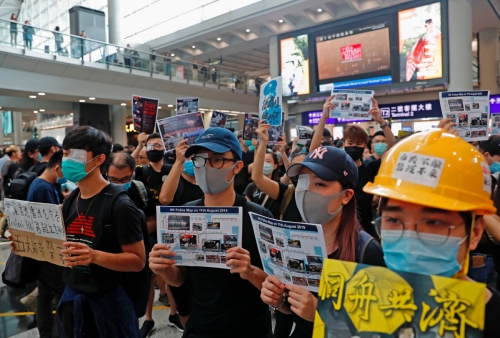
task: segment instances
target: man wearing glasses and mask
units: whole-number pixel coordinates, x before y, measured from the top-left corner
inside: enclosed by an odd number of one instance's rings
[[[234,178],[243,168],[241,145],[236,136],[227,129],[219,128],[209,128],[199,136],[195,144],[186,151],[185,157],[192,160],[196,181],[204,194],[204,198],[185,204],[191,206],[228,207],[229,206],[242,207],[243,215],[243,224],[234,224],[242,227],[242,247],[237,247],[227,250],[226,263],[230,270],[201,267],[177,267],[174,262],[166,256],[175,256],[166,244],[156,244],[151,253],[149,263],[153,272],[159,275],[171,285],[178,286],[189,282],[191,286],[191,313],[186,325],[184,337],[249,337],[272,337],[270,314],[268,308],[260,299],[260,290],[267,275],[263,270],[250,218],[247,212],[252,212],[272,218],[272,213],[262,207],[246,200],[243,196],[236,194],[234,187]]]

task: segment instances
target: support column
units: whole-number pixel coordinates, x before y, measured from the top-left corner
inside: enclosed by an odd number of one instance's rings
[[[108,0],[108,23],[109,27],[108,32],[109,43],[121,45],[122,41],[121,30],[123,17],[121,9],[121,4],[119,3],[123,0]]]
[[[127,107],[112,105],[114,106],[110,106],[111,114],[111,136],[114,143],[118,143],[124,145],[124,146],[128,144],[126,131],[125,129],[126,121],[126,117]]]
[[[499,29],[495,27],[496,28],[491,28],[485,29],[479,32],[479,39],[478,43],[479,47],[479,74],[480,90],[489,90],[492,95],[498,93],[498,72],[499,50],[499,44],[498,39],[499,33]]]
[[[246,113],[244,114],[239,114],[237,118],[238,120],[238,126],[236,132],[239,133],[240,131],[243,132],[244,128],[245,117]]]
[[[16,145],[22,145],[23,143],[23,130],[22,132],[23,125],[22,116],[22,112],[13,112],[13,122],[14,142],[12,142]]]
[[[471,0],[454,0],[448,2],[449,38],[449,64],[450,82],[448,86],[448,91],[463,91],[472,90],[472,53],[471,49],[472,41],[472,15]]]
[[[205,114],[204,112],[203,117],[205,129],[208,129],[210,126],[211,119],[213,114],[212,111],[205,111]]]

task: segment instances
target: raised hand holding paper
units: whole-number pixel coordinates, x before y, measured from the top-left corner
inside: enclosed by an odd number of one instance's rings
[[[261,87],[259,105],[259,114],[260,120],[264,120],[272,126],[280,126],[283,124],[282,113],[282,77],[277,77],[265,83]]]
[[[450,118],[452,123],[456,123],[456,129],[460,137],[469,142],[474,141],[488,140],[488,130],[490,114],[489,107],[489,91],[466,91],[462,92],[440,92],[440,101],[443,118]],[[492,129],[492,134],[497,135],[498,131],[498,121],[495,127],[497,134]]]
[[[370,120],[371,118],[369,112],[372,108],[373,104],[371,99],[374,95],[374,92],[370,90],[352,90],[332,89],[332,95],[335,95],[331,101],[336,107],[330,110],[330,118],[340,118],[362,120]]]
[[[326,248],[321,225],[308,224],[304,223],[287,222],[265,217],[254,213],[249,213],[253,225],[254,231],[265,272],[278,278],[285,284],[292,284],[301,286],[310,291],[317,292],[319,287],[320,276],[323,268],[323,262],[327,257]]]
[[[177,261],[176,265],[193,266],[199,266],[228,269],[226,265],[226,251],[233,247],[241,246],[242,208],[236,207],[167,207],[157,206],[157,229],[158,243],[165,244],[176,254],[172,259]]]
[[[175,148],[180,141],[184,139],[188,139],[187,145],[191,145],[194,144],[198,136],[205,130],[201,113],[189,113],[191,114],[186,114],[169,117],[157,121],[158,129],[164,143],[165,149],[167,151]]]
[[[147,98],[135,95],[134,94],[132,101],[133,102],[132,109],[132,114],[134,126],[135,130],[139,133],[153,134],[157,117],[159,101],[158,99]]]

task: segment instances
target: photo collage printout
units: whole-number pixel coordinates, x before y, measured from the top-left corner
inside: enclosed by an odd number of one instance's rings
[[[242,208],[238,207],[171,207],[157,206],[157,231],[158,243],[165,244],[176,254],[173,258],[179,266],[198,266],[227,269],[226,262],[226,251],[232,247],[241,246],[242,212]]]
[[[336,96],[331,101],[336,107],[330,110],[330,118],[340,118],[362,120],[371,120],[369,113],[372,107],[372,103],[371,99],[374,95],[374,91],[368,90],[351,90],[333,89],[331,94]]]
[[[205,131],[202,114],[198,112],[194,113],[184,114],[165,118],[157,121],[158,129],[164,143],[165,150],[168,151],[175,148],[179,142],[184,139],[188,140],[187,144],[191,145],[195,144],[197,137]]]
[[[320,284],[320,279],[324,261],[327,257],[324,238],[322,229],[320,225],[301,223],[287,222],[265,217],[254,213],[249,213],[251,218],[264,269],[265,272],[276,277],[286,284],[292,284],[300,286],[310,291],[317,292]]]
[[[487,140],[489,132],[489,120],[490,116],[489,103],[489,91],[469,91],[465,92],[440,92],[440,101],[443,118],[450,118],[452,122],[456,123],[455,129],[458,131],[460,137],[469,142]],[[492,124],[492,134],[497,135],[499,121],[494,120]]]

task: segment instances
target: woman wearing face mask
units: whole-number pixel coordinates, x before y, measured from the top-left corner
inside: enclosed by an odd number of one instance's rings
[[[275,181],[265,175],[263,171],[267,145],[269,140],[268,131],[270,129],[270,125],[262,123],[265,121],[259,121],[259,127],[256,131],[260,139],[261,144],[256,153],[252,171],[252,178],[253,182],[257,188],[271,199],[275,201],[276,208],[275,206],[273,214],[278,211],[275,216],[276,218],[285,220],[298,222],[303,221],[295,203],[294,189],[295,189],[294,185],[290,185]],[[297,153],[296,157],[292,158],[292,163],[299,163],[305,158],[306,154],[304,153]]]
[[[469,265],[469,252],[477,247],[484,229],[484,215],[492,215],[497,211],[491,199],[491,178],[487,163],[478,150],[458,137],[447,134],[442,129],[434,129],[427,132],[413,135],[395,145],[390,154],[384,159],[374,182],[366,185],[363,189],[368,193],[382,196],[379,210],[381,215],[376,221],[377,230],[380,231],[385,261],[389,269],[426,275],[433,275],[471,281],[467,276]],[[487,287],[483,337],[488,338],[498,337],[500,330],[500,294],[492,288]],[[425,164],[424,169],[427,175],[422,178],[405,169],[413,165],[405,159],[409,159]]]
[[[330,146],[322,146],[309,154],[302,163],[291,165],[287,172],[290,177],[299,177],[295,193],[296,204],[304,222],[322,225],[328,258],[380,266],[384,265],[381,247],[375,240],[365,232],[361,231],[356,215],[356,201],[353,188],[356,183],[358,176],[356,164],[344,151]],[[267,304],[278,308],[283,301],[283,293],[288,293],[288,301],[278,309],[285,313],[292,313],[296,327],[291,337],[312,337],[313,322],[318,301],[316,293],[312,293],[299,286],[291,284],[284,284],[275,277],[269,276],[263,284],[261,295],[262,300]],[[365,251],[357,250],[361,247],[366,247]]]
[[[267,209],[272,213],[274,217],[279,217],[279,206],[277,206],[275,200],[266,195],[252,182],[246,187],[244,194],[247,200],[263,206]],[[277,155],[273,153],[266,153],[264,159],[263,173],[267,178],[276,182],[280,179],[279,174],[279,164]]]

